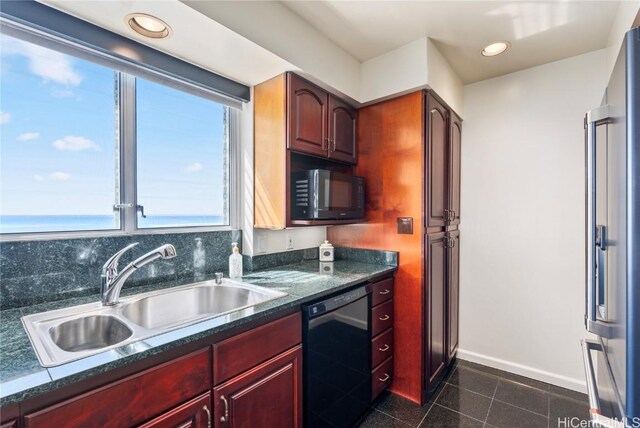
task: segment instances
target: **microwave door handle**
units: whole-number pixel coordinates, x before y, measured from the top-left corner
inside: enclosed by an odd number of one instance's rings
[[[608,104],[587,112],[585,119],[586,133],[586,255],[586,295],[585,326],[588,331],[606,338],[612,337],[611,326],[604,322],[598,320],[597,282],[598,278],[596,262],[597,253],[596,214],[596,133],[597,123],[609,119]]]

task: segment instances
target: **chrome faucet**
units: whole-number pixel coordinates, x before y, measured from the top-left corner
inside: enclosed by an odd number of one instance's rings
[[[160,258],[165,259],[171,259],[177,255],[175,247],[170,244],[165,244],[149,252],[130,263],[119,273],[118,270],[118,262],[122,255],[130,249],[138,245],[138,243],[132,243],[116,253],[104,264],[101,277],[101,298],[103,306],[111,306],[118,303],[121,290],[126,280],[137,270],[143,266]]]

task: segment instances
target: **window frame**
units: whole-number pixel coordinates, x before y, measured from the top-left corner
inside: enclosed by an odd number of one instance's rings
[[[90,238],[96,237],[127,236],[236,230],[240,223],[240,175],[239,160],[240,129],[239,125],[241,114],[235,103],[221,103],[221,96],[170,76],[158,75],[156,71],[136,76],[118,68],[119,61],[104,54],[53,36],[34,31],[29,31],[29,37],[21,37],[12,31],[6,32],[7,22],[3,19],[0,25],[0,30],[8,36],[24,40],[28,43],[33,43],[34,37],[44,43],[35,43],[43,46],[83,60],[94,62],[102,66],[110,67],[118,76],[119,124],[118,128],[119,178],[119,204],[132,205],[120,209],[120,229],[101,230],[0,233],[0,242]],[[228,111],[227,124],[227,144],[228,179],[227,192],[228,196],[227,225],[205,225],[138,228],[137,221],[138,210],[137,189],[137,150],[136,127],[136,85],[135,81],[138,77],[221,104]]]

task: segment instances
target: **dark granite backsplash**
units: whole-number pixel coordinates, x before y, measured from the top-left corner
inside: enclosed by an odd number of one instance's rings
[[[121,268],[134,259],[163,244],[168,243],[176,247],[177,257],[170,260],[157,260],[134,273],[127,282],[127,286],[132,286],[174,280],[193,278],[197,280],[199,275],[227,270],[232,242],[242,242],[241,230],[232,231],[158,234],[36,241],[0,242],[0,310],[48,301],[65,299],[99,292],[101,268],[109,257],[130,243],[139,242],[138,246],[125,253],[119,262]],[[197,243],[196,239],[200,239],[205,252],[205,265],[196,272],[194,268],[194,253]]]

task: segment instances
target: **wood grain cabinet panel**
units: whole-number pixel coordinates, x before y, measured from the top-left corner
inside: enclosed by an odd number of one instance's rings
[[[0,424],[0,428],[18,428],[18,421],[19,420],[15,419]]]
[[[393,327],[375,337],[372,341],[372,367],[376,367],[385,360],[389,357],[393,355]]]
[[[211,386],[210,350],[207,348],[152,368],[114,383],[78,396],[53,406],[25,416],[25,428],[46,427],[84,428],[89,427],[128,427],[135,426],[156,416],[208,390]]]
[[[426,227],[441,227],[447,225],[448,193],[448,139],[448,110],[432,96],[428,94],[426,98],[427,108],[427,146],[426,150],[427,154],[426,185],[427,192],[426,209]]]
[[[247,372],[240,375],[213,389],[215,416],[214,427],[244,427],[248,428],[271,427],[286,428],[302,426],[302,346],[296,347],[278,356]]]
[[[357,131],[356,127],[357,115],[357,110],[344,102],[333,96],[329,95],[329,116],[328,129],[329,137],[328,154],[329,158],[343,162],[355,164],[357,151],[356,136]]]
[[[425,319],[427,323],[426,328],[428,348],[425,364],[426,368],[426,380],[429,386],[435,385],[446,366],[449,355],[447,351],[446,286],[447,275],[446,266],[447,255],[446,240],[446,234],[443,232],[426,235],[426,266],[428,266],[426,273],[426,286],[427,290],[425,306],[428,315]]]
[[[214,385],[221,383],[241,373],[298,344],[302,341],[302,322],[300,313],[296,313],[232,337],[214,345],[213,349],[214,371]]]
[[[393,326],[393,300],[390,300],[382,304],[372,308],[372,336],[375,336]]]
[[[208,392],[191,400],[140,426],[140,428],[211,428],[213,420],[213,413],[211,405],[211,393]]]
[[[372,295],[372,306],[376,306],[386,301],[391,299],[393,297],[394,283],[394,278],[390,278],[375,283],[371,285]]]
[[[456,225],[460,224],[461,178],[461,128],[462,126],[460,118],[455,113],[451,113],[449,140],[448,171],[449,172],[448,189],[449,199],[448,208],[451,212],[451,216],[448,225]]]
[[[292,150],[319,156],[328,156],[327,127],[328,93],[294,74],[289,74],[288,83],[288,116],[289,130],[288,147]]]
[[[373,370],[372,377],[372,400],[374,400],[386,389],[390,386],[393,378],[393,358],[389,358],[380,365]]]
[[[448,260],[447,264],[448,276],[447,282],[448,320],[448,351],[449,361],[453,360],[458,349],[459,335],[459,277],[460,243],[460,231],[456,230],[448,233]]]

